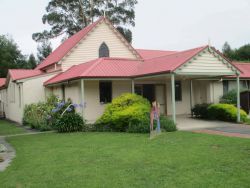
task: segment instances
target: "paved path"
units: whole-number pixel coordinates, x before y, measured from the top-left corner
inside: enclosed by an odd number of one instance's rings
[[[227,136],[231,137],[250,138],[250,125],[246,125],[234,123],[218,121],[212,121],[197,119],[186,116],[178,116],[177,119],[177,126],[179,130],[196,132],[199,133],[203,133],[219,135]]]

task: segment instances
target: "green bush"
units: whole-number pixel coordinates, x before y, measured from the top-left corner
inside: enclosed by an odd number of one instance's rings
[[[85,127],[85,122],[82,118],[78,113],[66,113],[58,119],[55,124],[55,127],[58,132],[72,132],[81,131],[85,131],[86,125]]]
[[[165,116],[160,116],[160,121],[161,129],[167,132],[172,132],[177,131],[177,128],[175,123],[170,119]]]
[[[220,103],[225,104],[232,104],[236,105],[237,103],[237,94],[236,90],[232,90],[222,96],[220,99]]]
[[[236,122],[237,120],[237,109],[234,105],[230,104],[213,104],[209,106],[208,109],[209,118],[211,119],[215,119],[225,121]],[[243,122],[247,120],[247,115],[245,111],[241,110],[240,109],[240,113],[241,119]]]
[[[192,115],[194,115],[196,117],[200,118],[204,118],[204,119],[208,118],[209,114],[208,116],[208,108],[210,104],[204,103],[202,104],[197,104],[193,107],[191,111],[192,111]]]
[[[129,126],[133,126],[137,125],[140,126],[145,125],[149,126],[149,118],[150,104],[148,100],[138,95],[134,94],[127,93],[120,96],[112,100],[112,103],[108,104],[102,116],[96,121],[95,125],[97,130],[100,131],[121,131],[123,132],[128,131]]]
[[[55,107],[48,105],[45,103],[39,102],[41,103],[26,105],[24,109],[23,121],[23,125],[28,126],[29,126],[34,129],[37,129],[42,131],[51,130],[51,126],[49,125],[48,118],[50,115],[51,110]]]

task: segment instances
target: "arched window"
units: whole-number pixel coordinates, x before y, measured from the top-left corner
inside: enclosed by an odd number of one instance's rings
[[[109,57],[109,49],[105,42],[104,42],[100,45],[99,52],[99,58],[104,57]]]

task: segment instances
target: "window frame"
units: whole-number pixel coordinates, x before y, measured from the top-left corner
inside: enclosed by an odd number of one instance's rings
[[[99,50],[99,58],[106,57],[110,57],[110,51],[108,45],[104,42],[100,45]]]
[[[112,81],[99,81],[99,101],[101,104],[105,104],[110,103],[112,102],[113,94],[113,86]],[[107,89],[107,86],[109,90],[107,91],[102,91],[103,89]],[[103,84],[108,84],[105,86],[101,84]],[[102,94],[106,92],[109,92],[105,94]]]

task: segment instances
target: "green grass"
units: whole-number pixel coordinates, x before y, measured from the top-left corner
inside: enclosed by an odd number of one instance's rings
[[[49,133],[38,135],[20,136],[7,139],[16,149],[17,155],[10,167],[0,174],[1,187],[92,187],[190,187],[249,187],[250,183],[250,140],[246,139],[234,138],[184,132],[176,132],[172,133],[164,133],[150,141],[147,134],[106,133],[77,133],[67,134]]]
[[[0,136],[6,135],[10,135],[15,134],[24,133],[25,131],[25,129],[21,127],[19,127],[14,124],[4,120],[0,120]]]

